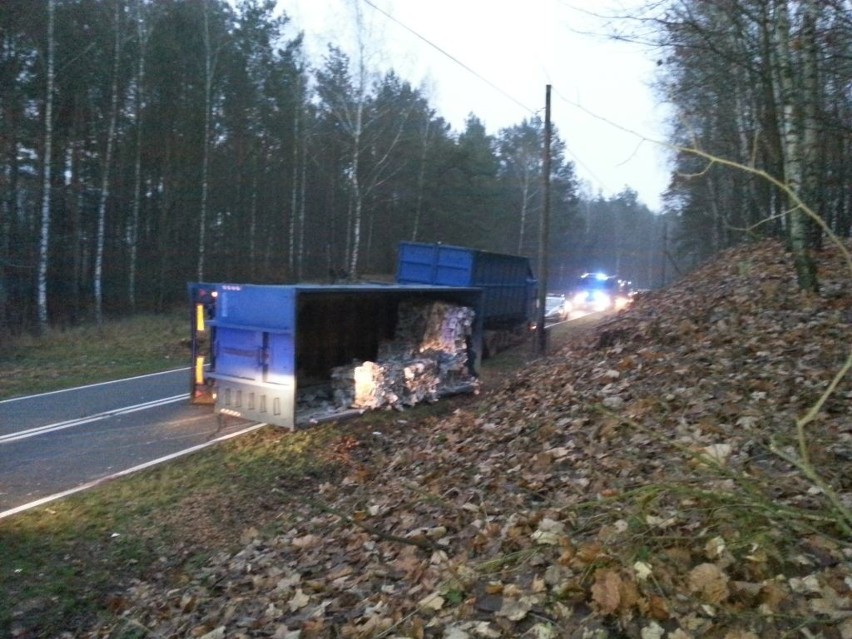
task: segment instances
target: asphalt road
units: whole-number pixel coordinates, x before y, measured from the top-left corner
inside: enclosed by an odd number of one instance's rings
[[[221,423],[210,406],[189,405],[189,370],[176,370],[167,372],[4,401],[0,402],[0,518],[17,512],[34,502],[43,502],[62,494],[84,488],[104,479],[230,436],[253,425],[240,420],[227,420]]]

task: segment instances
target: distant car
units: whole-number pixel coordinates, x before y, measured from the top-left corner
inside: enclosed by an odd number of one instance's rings
[[[579,277],[571,298],[572,308],[577,311],[584,312],[598,312],[622,308],[628,303],[629,299],[625,284],[616,277],[600,273],[587,273]]]
[[[563,321],[568,318],[570,309],[569,304],[564,295],[548,294],[545,301],[545,323]]]

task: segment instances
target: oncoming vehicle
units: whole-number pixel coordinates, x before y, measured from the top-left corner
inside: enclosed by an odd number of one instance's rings
[[[547,294],[545,302],[545,323],[562,321],[568,318],[569,312],[569,305],[564,295],[552,294]]]
[[[597,312],[609,310],[618,310],[626,305],[629,300],[626,288],[626,283],[614,276],[609,276],[602,273],[586,273],[578,278],[571,301],[573,310],[584,312]]]

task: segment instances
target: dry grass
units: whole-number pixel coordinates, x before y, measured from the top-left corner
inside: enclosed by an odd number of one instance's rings
[[[27,335],[13,338],[0,343],[0,399],[44,392],[133,375],[143,374],[187,366],[189,361],[188,337],[189,333],[189,319],[184,313],[175,312],[161,315],[144,315],[107,322],[100,328],[94,325],[87,325],[64,330],[52,330],[40,338]]]

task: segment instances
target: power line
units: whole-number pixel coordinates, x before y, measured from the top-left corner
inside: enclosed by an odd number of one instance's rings
[[[405,24],[369,0],[361,0],[367,5],[413,35],[468,72],[520,107],[534,116],[538,116],[542,109],[534,110],[497,85],[444,49],[414,29]],[[567,143],[563,140],[564,149],[572,158],[580,166],[603,188],[607,188],[606,182],[603,180],[568,147]],[[579,105],[575,105],[555,91],[558,96],[567,103],[580,108]],[[595,116],[602,120],[600,116]]]
[[[636,148],[633,153],[634,156],[641,145],[646,142],[650,142],[659,143],[643,135],[636,131],[619,124],[601,115],[590,110],[578,103],[561,94],[558,90],[554,89],[555,95],[566,104],[607,125],[634,136],[639,140]],[[603,186],[604,182],[593,173],[587,166],[583,165],[586,170]],[[577,162],[582,165],[582,162],[571,152]]]
[[[602,122],[612,127],[634,136],[640,140],[640,143],[647,142],[660,143],[634,130],[617,123],[588,109],[577,102],[573,101],[556,91],[556,95],[565,103]]]
[[[537,110],[531,108],[497,85],[486,78],[469,66],[412,28],[403,23],[390,14],[376,5],[370,0],[363,0],[363,2],[431,47],[443,55],[514,103],[533,115],[537,115],[541,109]]]

